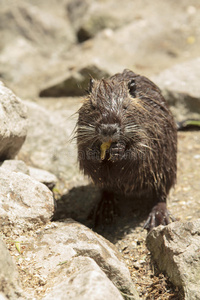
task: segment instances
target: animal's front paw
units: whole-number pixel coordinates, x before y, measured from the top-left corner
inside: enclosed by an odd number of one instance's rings
[[[123,159],[125,154],[125,144],[123,143],[117,142],[119,143],[113,143],[110,148],[110,159],[108,160],[111,160],[113,162]]]
[[[170,213],[167,209],[166,204],[165,202],[159,202],[158,204],[153,207],[149,215],[147,220],[144,225],[144,228],[148,230],[146,231],[150,231],[155,227],[156,227],[160,225],[168,225],[171,221],[175,221],[175,219]]]

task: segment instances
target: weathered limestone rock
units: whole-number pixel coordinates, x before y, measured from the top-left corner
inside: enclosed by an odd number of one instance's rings
[[[0,167],[0,216],[1,214],[0,222],[0,226],[3,233],[8,234],[13,231],[18,234],[24,230],[33,229],[35,224],[45,223],[50,220],[53,214],[54,208],[54,202],[52,194],[50,190],[44,185],[36,181],[29,176],[21,173],[10,172]]]
[[[183,290],[185,299],[188,300],[200,299],[200,226],[200,219],[196,220],[197,221],[183,223],[179,222],[172,223],[166,227],[160,226],[152,230],[152,231],[147,237],[147,246],[151,253],[153,258],[156,262],[160,270],[166,272],[173,284],[177,286]]]
[[[25,174],[30,175],[29,173],[29,169],[28,167],[23,161],[19,160],[6,160],[1,164],[1,168],[3,168],[7,170],[7,171],[14,172],[20,172]]]
[[[100,79],[103,78],[108,77],[109,73],[101,68],[102,67],[92,64],[94,65],[89,65],[80,69],[69,72],[61,78],[56,78],[51,82],[49,83],[47,87],[42,90],[41,89],[40,96],[43,97],[52,97],[73,96],[81,96],[86,94],[86,90],[87,90],[90,78]]]
[[[68,9],[68,14],[73,26],[74,26],[79,42],[82,42],[90,38],[92,38],[100,31],[107,28],[115,29],[129,22],[133,19],[133,15],[130,10],[130,4],[127,0],[123,7],[127,9],[121,9],[120,5],[117,5],[116,1],[98,2],[94,2],[82,0],[83,1],[78,0],[74,1],[70,1],[67,7]],[[115,9],[113,10],[113,6]]]
[[[4,296],[4,294],[0,292],[0,300],[8,300],[8,298]]]
[[[24,103],[12,93],[12,91],[5,87],[1,81],[0,84],[0,137],[1,141],[0,146],[0,161],[11,158],[14,158],[20,149],[26,137],[27,127],[27,113],[26,108]]]
[[[165,89],[172,92],[176,92],[182,94],[186,94],[191,97],[199,99],[200,97],[200,87],[198,83],[198,80],[200,76],[200,57],[187,61],[180,64],[177,64],[172,67],[167,69],[162,72],[157,76],[154,77],[154,82],[160,86],[160,88]]]
[[[60,57],[63,57],[63,53],[67,53],[76,40],[75,34],[67,17],[64,7],[64,3],[58,3],[55,0],[51,1],[51,5],[47,2],[36,3],[32,1],[21,0],[14,6],[12,1],[0,1],[0,34],[1,38],[0,45],[0,55],[1,73],[6,82],[9,81],[9,86],[13,87],[19,97],[32,97],[33,94],[37,95],[41,80],[45,82],[52,70],[56,70],[60,61]],[[45,73],[44,77],[40,75]]]
[[[53,189],[53,188],[56,184],[58,180],[56,176],[53,174],[45,170],[42,170],[37,168],[29,167],[29,172],[31,177],[40,182],[44,184],[51,190]]]
[[[0,299],[3,300],[8,299],[13,300],[18,299],[22,299],[22,290],[19,283],[19,276],[15,266],[9,253],[3,241],[0,238]]]
[[[99,267],[94,260],[88,257],[82,257],[80,256],[72,260],[68,269],[67,270],[67,280],[56,286],[43,300],[51,300],[55,299],[60,300],[100,300],[111,299],[122,300],[124,299],[117,288],[113,284]]]
[[[73,31],[70,27],[70,23],[68,19],[65,14],[62,15],[66,18],[61,17],[60,13],[63,9],[62,5],[60,5],[55,1],[55,6],[52,10],[48,3],[43,3],[40,8],[32,2],[21,1],[15,6],[11,6],[11,1],[1,1],[0,22],[0,32],[4,34],[2,34],[2,41],[4,45],[12,40],[17,36],[24,37],[28,39],[26,40],[31,40],[33,44],[38,45],[41,41],[45,42],[41,47],[45,48],[49,48],[50,46],[57,47],[54,39],[60,42],[64,40],[68,48],[75,41],[75,37]],[[49,22],[50,18],[52,22]],[[52,3],[53,7],[53,0]]]
[[[161,88],[166,99],[171,105],[176,106],[179,111],[189,117],[191,116],[191,113],[196,113],[196,117],[199,118],[200,108],[200,87],[199,83],[200,73],[200,57],[187,61],[183,63],[174,65],[174,66],[165,70],[158,75],[152,78],[155,83]]]
[[[28,175],[34,179],[44,184],[50,189],[52,190],[53,188],[56,184],[58,180],[56,176],[53,174],[45,170],[40,169],[32,167],[28,167],[23,161],[19,160],[5,160],[1,165],[0,167],[5,169],[11,172],[20,172]]]
[[[58,179],[65,180],[72,180],[78,176],[81,185],[81,178],[77,162],[77,157],[76,142],[69,142],[76,123],[76,118],[70,116],[79,108],[79,101],[75,102],[74,99],[70,107],[70,104],[68,109],[61,111],[52,112],[34,103],[26,101],[28,109],[29,124],[27,137],[23,146],[18,155],[18,159],[28,162],[29,165],[48,171],[58,177]]]
[[[1,73],[6,82],[16,90],[18,95],[25,97],[35,97],[46,83],[62,74],[66,74],[67,70],[78,69],[83,66],[91,65],[94,61],[98,61],[103,69],[107,68],[112,74],[127,67],[133,70],[147,75],[151,75],[171,66],[176,63],[199,55],[199,48],[200,42],[198,38],[199,32],[199,11],[198,0],[193,0],[180,3],[163,1],[155,1],[153,7],[151,2],[144,3],[139,0],[126,0],[122,2],[113,0],[99,1],[71,0],[61,1],[51,0],[51,5],[45,1],[28,2],[24,0],[13,6],[12,1],[6,0],[0,2],[1,7],[0,14],[0,55]],[[76,44],[75,32],[82,39],[96,35],[95,37],[81,44]],[[176,11],[176,18],[168,22],[174,11]],[[190,36],[194,41],[190,45]]]
[[[34,241],[34,246],[37,251],[33,251],[28,248],[23,254],[25,260],[34,261],[34,263],[29,268],[29,272],[34,273],[34,269],[39,269],[41,274],[47,278],[45,287],[49,294],[54,293],[54,286],[57,292],[57,285],[62,283],[62,290],[65,289],[69,290],[72,283],[71,280],[67,285],[68,277],[72,276],[77,283],[80,279],[79,274],[79,270],[82,274],[83,270],[87,264],[88,258],[96,263],[116,287],[121,291],[127,294],[132,294],[135,298],[132,299],[138,299],[138,296],[130,277],[129,271],[122,260],[114,245],[113,245],[103,238],[86,227],[69,219],[64,222],[54,223],[48,224],[45,228],[37,231],[38,238]],[[88,283],[87,271],[83,277],[83,282]],[[90,267],[88,271],[90,274],[92,282],[93,274],[89,272]],[[80,258],[79,262],[73,260],[78,258]],[[88,287],[88,289],[92,289],[94,285]],[[73,277],[73,270],[76,269],[75,273]],[[28,242],[33,244],[30,238]],[[76,280],[75,278],[76,273],[78,277]],[[59,298],[63,300],[68,298]]]

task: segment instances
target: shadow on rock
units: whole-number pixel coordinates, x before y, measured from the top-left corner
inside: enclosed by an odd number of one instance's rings
[[[134,199],[130,197],[125,197],[119,196],[117,204],[119,213],[115,218],[113,223],[108,225],[106,224],[101,224],[94,228],[94,220],[93,213],[101,198],[101,191],[99,188],[92,185],[88,185],[86,186],[74,187],[66,194],[62,195],[60,199],[57,200],[56,205],[57,207],[52,221],[61,221],[67,218],[71,218],[83,224],[97,232],[109,240],[114,243],[123,238],[123,236],[127,234],[132,232],[137,226],[143,226],[144,221],[146,220],[151,209],[154,203],[148,199]]]

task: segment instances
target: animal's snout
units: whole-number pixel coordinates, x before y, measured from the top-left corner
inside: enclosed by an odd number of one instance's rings
[[[119,137],[120,130],[118,124],[101,124],[98,129],[98,132],[104,141],[111,140],[113,141],[118,139]]]
[[[117,134],[117,126],[114,124],[102,124],[100,130],[101,128],[101,134],[105,136],[111,136],[115,134],[116,132]]]

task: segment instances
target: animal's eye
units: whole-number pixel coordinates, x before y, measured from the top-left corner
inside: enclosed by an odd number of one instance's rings
[[[128,82],[128,86],[129,92],[131,95],[132,96],[135,98],[136,96],[136,92],[135,94],[136,90],[136,84],[134,79],[133,79]]]

